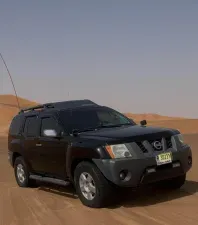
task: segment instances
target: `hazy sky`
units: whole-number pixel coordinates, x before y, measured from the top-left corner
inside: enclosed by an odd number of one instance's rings
[[[18,0],[0,0],[0,50],[6,61],[11,72],[19,95],[42,103],[59,100],[88,98],[100,104],[107,105],[123,112],[143,113],[148,112],[175,116],[198,117],[198,0],[166,0],[162,1],[156,0],[77,0],[57,0],[36,0],[32,1]],[[0,61],[0,94],[7,93],[14,93],[3,64]]]

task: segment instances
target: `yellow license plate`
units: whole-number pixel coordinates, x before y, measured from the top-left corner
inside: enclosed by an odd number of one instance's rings
[[[166,153],[163,153],[156,156],[157,165],[160,165],[170,163],[172,162],[172,153],[170,152]]]

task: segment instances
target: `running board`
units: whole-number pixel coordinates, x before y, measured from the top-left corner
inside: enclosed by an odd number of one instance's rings
[[[30,175],[29,178],[35,180],[43,182],[46,182],[55,184],[65,186],[67,186],[71,183],[63,180],[62,180],[54,178],[49,177],[45,177],[37,175]]]

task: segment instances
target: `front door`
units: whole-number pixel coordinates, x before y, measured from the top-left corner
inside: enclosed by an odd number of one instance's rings
[[[40,155],[39,164],[42,165],[39,169],[39,173],[44,173],[45,175],[58,178],[63,179],[66,177],[66,155],[67,143],[64,138],[50,137],[46,137],[44,134],[44,130],[52,129],[59,133],[61,129],[55,118],[54,118],[50,116],[43,116],[45,117],[41,117],[41,121],[40,132],[39,136],[38,141],[36,144]]]

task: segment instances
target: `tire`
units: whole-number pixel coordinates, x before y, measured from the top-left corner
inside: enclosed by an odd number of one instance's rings
[[[21,157],[17,157],[14,163],[14,168],[15,178],[19,187],[36,187],[37,185],[36,181],[32,180],[29,179],[29,171],[27,165],[24,160],[23,157],[19,156]],[[21,173],[24,173],[23,178],[25,179],[22,179],[22,177],[19,177],[19,170],[24,172]]]
[[[83,205],[93,208],[101,208],[111,203],[113,192],[114,191],[112,186],[111,185],[96,166],[92,163],[88,162],[82,162],[77,165],[77,166],[74,172],[74,180],[76,191]],[[92,177],[92,182],[90,182],[87,186],[82,185],[83,181],[85,184],[83,177],[85,178],[87,175],[87,180],[91,181],[90,180]],[[84,186],[84,190],[88,188],[89,197],[91,196],[92,199],[88,198],[88,194],[84,193],[84,195],[81,187]],[[95,188],[95,194],[93,190],[93,188],[94,186]],[[92,190],[92,193],[89,192],[89,190]],[[92,187],[92,189],[89,188]]]
[[[166,189],[174,189],[172,190],[176,189],[180,189],[184,184],[186,180],[186,174],[182,175],[168,180],[162,182],[163,187],[162,185],[162,187]]]

